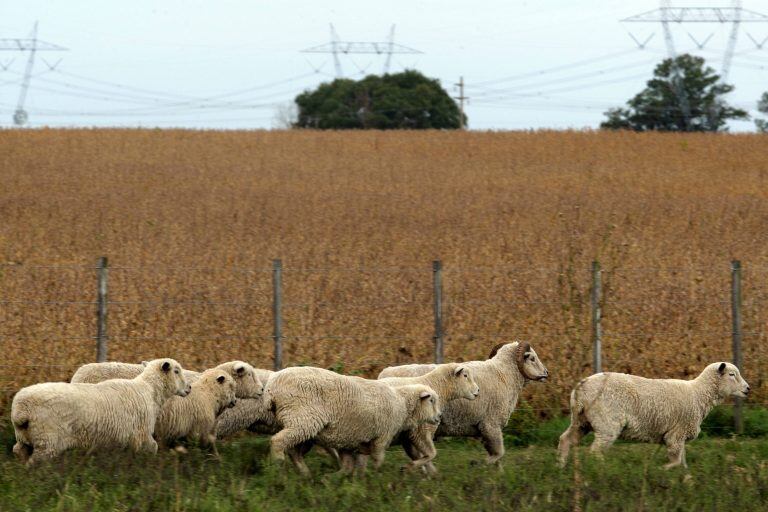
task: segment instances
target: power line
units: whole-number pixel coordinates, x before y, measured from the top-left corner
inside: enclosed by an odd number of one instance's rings
[[[565,70],[583,66],[607,60],[613,59],[637,52],[637,49],[632,49],[608,54],[567,64],[541,69],[536,71],[523,73],[495,79],[484,81],[474,83],[474,86],[484,86],[509,81],[514,81],[541,75],[555,73]]]

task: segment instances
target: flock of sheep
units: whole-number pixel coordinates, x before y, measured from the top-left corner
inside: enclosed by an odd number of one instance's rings
[[[496,346],[487,360],[444,364],[417,364],[385,368],[375,380],[343,375],[315,367],[292,367],[276,372],[255,368],[241,360],[225,363],[201,373],[185,370],[174,359],[158,359],[140,364],[111,362],[87,364],[78,369],[69,383],[41,383],[21,389],[13,399],[11,416],[16,438],[14,453],[27,465],[55,457],[70,448],[99,449],[125,448],[156,453],[159,445],[172,446],[183,439],[195,440],[211,449],[217,457],[216,441],[244,430],[271,436],[271,455],[276,461],[289,457],[300,474],[310,474],[303,457],[315,445],[323,448],[346,474],[365,470],[369,456],[378,468],[390,444],[401,444],[411,460],[407,466],[434,473],[435,436],[460,436],[481,438],[491,463],[497,463],[504,454],[502,430],[516,406],[521,391],[528,381],[545,381],[549,373],[529,343],[514,342]],[[746,397],[750,388],[734,365],[719,361],[708,366],[694,380],[650,379],[618,373],[598,373],[580,381],[571,394],[571,426],[561,435],[558,450],[561,464],[566,465],[570,448],[590,431],[596,432],[592,451],[601,452],[619,438],[667,444],[669,463],[665,467],[685,464],[685,442],[699,435],[701,422],[713,406],[729,396]]]

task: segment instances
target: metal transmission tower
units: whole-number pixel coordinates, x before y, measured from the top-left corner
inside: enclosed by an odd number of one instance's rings
[[[680,73],[675,60],[676,56],[673,34],[669,23],[681,24],[686,23],[732,23],[730,35],[721,66],[720,79],[724,83],[727,79],[736,45],[740,24],[746,22],[768,22],[768,16],[754,11],[743,9],[740,0],[733,0],[731,7],[672,7],[669,0],[662,0],[660,8],[623,19],[622,22],[628,22],[661,23],[664,33],[668,56],[673,62],[673,81],[685,122],[687,127],[690,127],[690,109],[681,80]],[[713,36],[708,36],[701,44],[689,33],[688,35],[701,50]]]
[[[24,107],[25,102],[31,79],[35,56],[38,51],[66,51],[67,49],[58,45],[38,40],[37,35],[38,24],[36,21],[30,38],[0,38],[0,51],[7,51],[28,52],[28,56],[26,65],[21,84],[20,92],[16,108],[13,115],[13,122],[18,126],[25,125],[28,119],[28,114]],[[53,66],[49,65],[52,70],[56,65],[55,63]]]
[[[337,77],[341,78],[343,75],[340,58],[340,54],[346,55],[359,54],[367,54],[386,55],[383,71],[385,74],[389,72],[392,54],[421,54],[421,51],[402,45],[394,43],[395,24],[392,26],[387,41],[383,42],[357,42],[341,41],[338,36],[332,24],[330,25],[331,35],[331,41],[325,44],[305,49],[300,52],[305,53],[330,53],[333,55],[336,73]]]

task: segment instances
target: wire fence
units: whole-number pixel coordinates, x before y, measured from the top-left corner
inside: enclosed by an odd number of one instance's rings
[[[78,366],[87,362],[182,354],[199,367],[217,363],[221,357],[249,359],[257,365],[278,368],[294,364],[323,364],[338,370],[369,375],[393,363],[480,359],[496,342],[526,339],[535,345],[555,376],[559,366],[566,367],[558,393],[592,371],[611,370],[661,377],[670,367],[654,368],[654,353],[662,344],[679,343],[680,351],[670,353],[683,375],[691,378],[709,361],[726,358],[745,370],[745,376],[758,391],[763,385],[766,362],[761,350],[768,332],[763,315],[768,294],[761,286],[768,269],[760,266],[742,268],[738,260],[719,267],[602,268],[596,261],[589,269],[535,266],[477,266],[409,265],[385,267],[285,266],[277,259],[271,267],[237,267],[109,266],[106,258],[100,258],[96,265],[0,265],[0,344],[6,356],[0,365],[0,388],[8,392],[35,381],[66,378]],[[736,427],[741,429],[741,402],[735,402]],[[751,406],[765,406],[766,399],[759,390]],[[534,412],[552,410],[534,401]],[[171,278],[176,285],[163,288]]]

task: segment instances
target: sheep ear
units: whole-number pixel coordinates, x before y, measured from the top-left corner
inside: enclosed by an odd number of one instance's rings
[[[241,365],[235,369],[236,374],[239,375],[243,375],[245,372],[245,367]]]
[[[216,378],[218,379],[216,379],[219,384],[223,384],[225,380],[225,376],[223,375],[221,375]]]
[[[161,370],[166,373],[170,371],[171,366],[170,362],[166,361],[162,364]]]
[[[723,362],[719,365],[718,369],[718,373],[722,376],[725,372],[726,367],[726,363],[724,362]]]
[[[427,391],[422,391],[420,394],[420,399],[425,400],[423,399],[427,399],[431,397],[431,393],[430,393]]]
[[[464,372],[464,368],[460,366],[454,371],[454,375],[458,377],[459,376]]]
[[[141,363],[140,364],[145,367],[148,366],[149,362],[150,361],[141,361]]]

